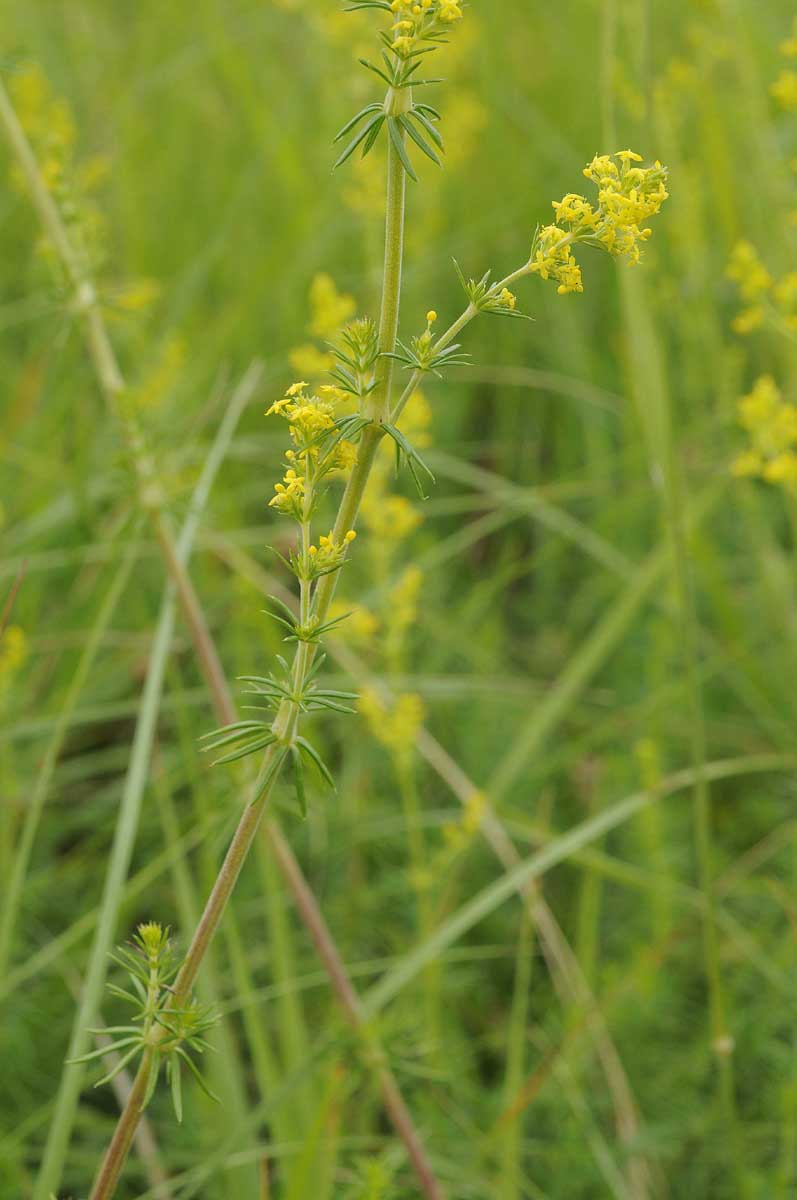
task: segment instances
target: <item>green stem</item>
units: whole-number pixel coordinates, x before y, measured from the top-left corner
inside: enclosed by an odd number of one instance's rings
[[[388,146],[386,225],[383,282],[378,344],[381,356],[395,352],[398,331],[402,277],[406,194],[406,174],[393,143]],[[389,412],[395,360],[389,357],[381,359],[383,366],[383,375],[371,398],[371,416],[378,423],[384,423]]]
[[[469,303],[460,315],[438,339],[432,349],[432,354],[437,354],[451,344],[457,335],[482,311],[475,303]],[[414,394],[424,373],[416,369],[412,374],[409,381],[394,407],[390,412],[390,422],[395,424],[409,401]],[[493,285],[490,290],[489,296],[498,295],[503,290],[531,273],[531,263],[526,263]],[[572,240],[572,235],[567,235],[559,245],[564,245]]]
[[[258,828],[264,808],[280,772],[298,722],[298,706],[291,702],[282,708],[273,727],[281,740],[267,752],[259,778],[268,783],[258,802],[245,810],[176,980],[172,1002],[176,1007],[188,1000],[203,959],[220,922]],[[353,1026],[367,1035],[361,1002],[352,987],[324,919],[277,825],[270,821],[267,833],[319,953]],[[380,347],[395,348],[399,315],[405,203],[405,182],[393,163],[389,168],[388,207]],[[385,1107],[405,1146],[427,1200],[442,1200],[443,1194],[427,1160],[423,1147],[391,1071],[380,1061],[377,1072]],[[146,1075],[141,1083],[143,1060],[130,1097],[121,1115],[89,1200],[111,1200],[141,1114],[141,1099],[146,1093]],[[336,543],[354,526],[382,433],[378,427],[378,423],[366,428],[360,444],[357,460],[344,492],[332,534]],[[315,592],[312,614],[322,623],[328,611],[334,594],[336,573],[321,577]],[[312,663],[315,647],[305,642],[297,647],[292,674],[298,692]],[[225,719],[235,719],[227,687],[214,692],[214,698]],[[380,396],[385,413],[389,404],[392,371],[388,368],[372,398]]]
[[[219,924],[255,837],[286,753],[285,747],[271,747],[262,766],[257,787],[265,786],[258,801],[247,806],[234,835],[173,987],[171,1007],[181,1008],[189,1001],[200,966]],[[150,1072],[152,1068],[151,1049],[143,1057],[129,1097],[121,1114],[90,1194],[90,1200],[110,1200],[114,1193],[140,1118]],[[152,1043],[163,1039],[167,1032],[160,1026]]]
[[[153,1063],[153,1051],[147,1050],[144,1054],[121,1116],[93,1187],[90,1200],[112,1196],[133,1141],[139,1121]]]

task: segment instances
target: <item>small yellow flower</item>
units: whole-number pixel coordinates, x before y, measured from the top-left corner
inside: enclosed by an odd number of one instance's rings
[[[345,560],[347,549],[356,537],[356,531],[350,530],[344,537],[341,542],[336,542],[332,531],[327,535],[321,535],[318,545],[311,545],[308,550],[309,555],[312,560],[312,567],[314,572],[321,573],[339,567]]]
[[[770,92],[779,107],[788,112],[797,111],[797,72],[787,69],[783,69],[776,80],[770,85]]]
[[[324,375],[333,368],[335,361],[334,355],[330,352],[321,351],[314,344],[307,343],[298,346],[291,350],[288,357],[291,366],[298,371],[316,378]]]

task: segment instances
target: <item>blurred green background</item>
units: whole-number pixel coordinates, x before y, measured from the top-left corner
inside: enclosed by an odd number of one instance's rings
[[[785,0],[560,0],[479,0],[438,62],[449,83],[432,88],[450,153],[444,172],[423,161],[409,195],[403,333],[420,331],[428,307],[452,320],[463,305],[451,257],[469,274],[510,271],[525,259],[533,232],[595,153],[630,147],[670,165],[670,194],[641,267],[630,271],[593,252],[582,254],[586,293],[563,298],[534,278],[518,294],[534,323],[483,318],[465,336],[475,365],[429,385],[415,422],[438,481],[425,504],[385,469],[379,496],[397,489],[407,503],[373,505],[341,591],[359,606],[330,675],[371,691],[371,714],[313,723],[340,785],[335,796],[314,788],[304,823],[286,786],[278,807],[358,987],[365,993],[504,870],[477,829],[487,795],[523,857],[646,788],[653,802],[545,871],[538,883],[574,954],[558,963],[516,896],[493,904],[383,1006],[375,1023],[442,1181],[456,1200],[790,1197],[797,1195],[797,824],[795,820],[797,600],[794,494],[730,476],[729,463],[744,446],[735,400],[768,371],[788,396],[796,377],[793,338],[766,324],[745,340],[731,328],[740,303],[725,270],[734,243],[749,238],[776,277],[795,262],[795,117],[771,98],[794,10]],[[334,133],[380,86],[355,60],[373,51],[375,16],[341,16],[336,0],[68,0],[2,4],[3,77],[21,107],[49,133],[74,123],[75,230],[84,237],[169,506],[179,524],[234,387],[256,357],[265,373],[233,437],[204,515],[191,570],[230,676],[267,672],[281,645],[262,593],[288,581],[268,547],[288,535],[266,504],[280,470],[282,430],[263,411],[320,353],[335,309],[375,312],[381,275],[381,157],[332,171]],[[133,477],[27,197],[4,147],[0,154],[0,369],[2,373],[0,607],[26,565],[0,651],[0,866],[9,939],[2,990],[0,1197],[31,1197],[53,1119],[67,1111],[59,1083],[92,941],[113,834],[129,837],[133,856],[111,929],[118,942],[142,919],[163,920],[184,943],[241,805],[234,767],[210,770],[195,741],[216,723],[179,618],[168,658],[138,830],[119,835],[126,775],[165,584],[156,546],[137,515]],[[155,1144],[130,1162],[119,1196],[311,1200],[418,1195],[370,1077],[264,845],[247,866],[203,986],[226,1014],[208,1070],[220,1107],[191,1090],[182,1127],[159,1091],[149,1113]],[[84,1070],[57,1197],[85,1197],[119,1103]],[[411,747],[422,705],[426,729],[456,766]],[[383,683],[403,702],[410,737],[372,696]],[[706,944],[701,867],[715,878],[715,924]],[[27,838],[30,852],[13,912],[7,896]],[[720,990],[706,987],[715,928]],[[731,1063],[735,1120],[720,1094]]]

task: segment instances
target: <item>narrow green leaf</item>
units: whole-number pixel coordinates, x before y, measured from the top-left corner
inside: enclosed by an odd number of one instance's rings
[[[220,1103],[218,1096],[213,1093],[203,1077],[197,1066],[186,1052],[180,1048],[175,1051],[186,1064],[203,1092],[211,1099],[217,1103]]]
[[[140,1044],[137,1044],[124,1054],[110,1071],[102,1077],[98,1079],[94,1085],[95,1088],[102,1086],[116,1077],[139,1052]],[[110,1046],[108,1050],[114,1049]],[[102,1052],[107,1054],[107,1050]]]
[[[168,1062],[167,1068],[170,1078],[172,1100],[177,1120],[182,1125],[183,1113],[180,1063],[174,1058]]]
[[[381,124],[385,119],[384,112],[373,116],[348,144],[342,153],[333,165],[333,171],[339,168],[353,154],[357,147],[369,134],[376,124]]]
[[[235,761],[264,749],[273,744],[276,740],[276,736],[272,732],[219,759],[214,760],[213,766],[228,764]]]
[[[406,173],[413,181],[417,182],[418,178],[413,168],[407,153],[406,148],[400,127],[395,117],[389,116],[387,121],[390,138],[401,163]]]
[[[304,768],[301,754],[299,750],[296,746],[292,746],[291,749],[296,797],[302,818],[305,819],[307,815],[307,806],[306,793],[304,779]]]
[[[161,1060],[157,1053],[150,1062],[150,1068],[145,1091],[142,1101],[140,1111],[143,1112],[150,1103],[156,1087],[159,1075]]]
[[[364,158],[371,152],[379,134],[384,120],[378,120],[372,127],[363,143],[361,156]]]
[[[420,123],[438,147],[443,151],[444,149],[444,144],[442,136],[434,125],[417,106],[410,114],[416,120]]]
[[[65,1060],[68,1065],[80,1063],[87,1063],[102,1057],[111,1052],[117,1051],[133,1044],[133,1043],[140,1044],[140,1037],[138,1036],[127,1038],[87,1053],[77,1058],[69,1059]]]
[[[333,144],[337,143],[367,115],[384,107],[378,103],[373,103],[366,106],[357,113],[351,120],[347,122],[333,139]]]
[[[295,744],[312,760],[319,772],[334,792],[336,789],[334,780],[329,770],[314,747],[304,737],[297,737]]]
[[[287,747],[281,746],[274,755],[264,774],[258,783],[256,792],[251,802],[253,804],[257,803],[269,789],[274,779],[281,769],[287,754]]]
[[[402,127],[423,153],[437,165],[442,166],[441,160],[437,154],[414,126],[407,115],[401,114],[398,119]]]

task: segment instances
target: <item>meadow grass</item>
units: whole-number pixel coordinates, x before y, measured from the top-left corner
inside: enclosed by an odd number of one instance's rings
[[[744,339],[730,327],[740,302],[724,270],[739,238],[751,240],[776,276],[790,269],[794,247],[793,120],[768,95],[793,13],[784,0],[535,6],[503,0],[499,12],[474,4],[445,68],[446,171],[425,164],[409,193],[404,311],[412,329],[432,304],[447,321],[462,309],[452,255],[469,275],[510,266],[595,151],[629,146],[669,163],[671,195],[640,269],[584,254],[585,294],[564,297],[534,278],[517,288],[535,323],[487,320],[468,331],[475,364],[424,388],[433,422],[421,430],[437,483],[424,505],[403,477],[394,485],[423,518],[385,547],[379,512],[370,512],[341,590],[363,606],[353,635],[329,643],[336,684],[367,694],[376,715],[312,725],[339,782],[334,797],[312,787],[304,823],[287,786],[276,794],[282,831],[265,828],[228,911],[201,994],[224,1012],[206,1068],[220,1107],[187,1086],[182,1126],[159,1091],[149,1112],[155,1155],[132,1157],[119,1196],[400,1197],[417,1194],[403,1145],[384,1118],[377,1072],[341,1013],[272,852],[285,834],[302,864],[445,1193],[456,1198],[785,1197],[797,1187],[795,991],[795,689],[797,549],[783,493],[729,473],[744,444],[734,403],[766,371],[788,395],[796,374],[793,342],[767,327]],[[0,211],[4,263],[0,315],[4,392],[1,580],[21,580],[10,619],[25,641],[0,667],[0,858],[4,1008],[0,1196],[85,1196],[118,1112],[118,1097],[63,1060],[78,1053],[107,968],[106,951],[143,919],[171,923],[185,946],[239,812],[233,776],[209,770],[196,739],[218,722],[137,500],[118,425],[106,413],[78,331],[35,248],[38,220],[4,153]],[[268,666],[281,641],[261,609],[287,582],[266,546],[280,536],[266,507],[282,446],[263,410],[298,373],[289,356],[314,337],[312,285],[320,272],[372,309],[381,277],[381,196],[362,167],[331,175],[333,134],[372,91],[353,64],[362,28],[329,6],[275,0],[113,7],[86,0],[58,8],[36,1],[4,8],[4,80],[32,59],[71,108],[83,157],[102,156],[106,178],[92,200],[107,221],[105,278],[119,291],[108,326],[132,385],[173,526],[193,528],[192,577],[229,679]],[[421,697],[424,719],[411,747],[377,737],[379,715],[403,697]],[[155,279],[160,292],[139,312],[124,293]],[[253,358],[265,360],[256,394],[239,387]],[[40,1178],[47,1144],[58,1149],[57,1179]],[[234,389],[246,411],[229,424]]]

